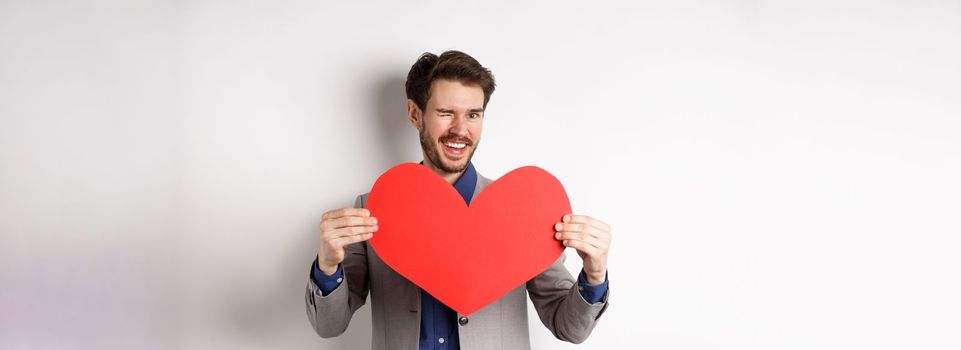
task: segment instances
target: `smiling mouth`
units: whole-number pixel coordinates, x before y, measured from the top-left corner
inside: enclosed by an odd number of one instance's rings
[[[442,142],[445,154],[452,158],[459,158],[465,154],[468,147],[468,143],[464,142]]]

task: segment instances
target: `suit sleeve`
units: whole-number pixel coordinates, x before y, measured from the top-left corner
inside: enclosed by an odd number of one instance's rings
[[[546,270],[527,282],[527,289],[539,317],[544,325],[560,340],[578,344],[586,340],[608,306],[609,287],[599,303],[592,304],[585,300],[578,288],[578,284],[564,265],[566,254],[562,255]]]
[[[345,249],[345,258],[342,263],[345,283],[340,283],[334,290],[327,294],[315,283],[314,279],[308,276],[305,299],[307,316],[316,333],[323,338],[335,337],[343,333],[347,328],[354,312],[365,304],[369,291],[367,256],[367,242],[360,242],[348,245]],[[360,208],[365,206],[363,196],[358,196],[353,207]]]

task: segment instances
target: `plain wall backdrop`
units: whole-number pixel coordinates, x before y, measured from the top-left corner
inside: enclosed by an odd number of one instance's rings
[[[956,349],[961,347],[961,254],[961,1],[662,1],[605,3],[537,1],[72,1],[0,0],[0,349],[364,349],[370,345],[369,305],[358,311],[345,335],[327,341],[316,336],[307,321],[302,300],[310,263],[318,247],[317,225],[324,210],[351,205],[356,194],[366,192],[380,173],[396,163],[421,160],[415,131],[405,120],[404,80],[410,64],[423,51],[464,50],[493,71],[499,84],[487,109],[482,141],[473,161],[481,174],[494,178],[528,163],[548,169],[564,183],[575,211],[610,222],[615,236],[610,255],[611,306],[588,341],[578,347],[555,340],[530,310],[532,344],[535,349]],[[582,261],[569,249],[568,269],[578,272]]]

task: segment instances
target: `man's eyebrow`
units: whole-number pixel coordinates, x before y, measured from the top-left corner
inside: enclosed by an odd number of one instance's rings
[[[436,108],[435,110],[439,113],[449,113],[453,114],[455,112],[453,109],[441,108]],[[482,113],[484,112],[484,108],[472,108],[474,109],[469,109],[468,112],[473,113]]]

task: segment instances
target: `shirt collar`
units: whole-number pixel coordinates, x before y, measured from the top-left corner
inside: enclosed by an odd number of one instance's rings
[[[469,162],[466,170],[453,185],[465,202],[469,204],[474,194],[477,180],[477,174],[472,162]],[[423,166],[423,160],[419,163]]]

